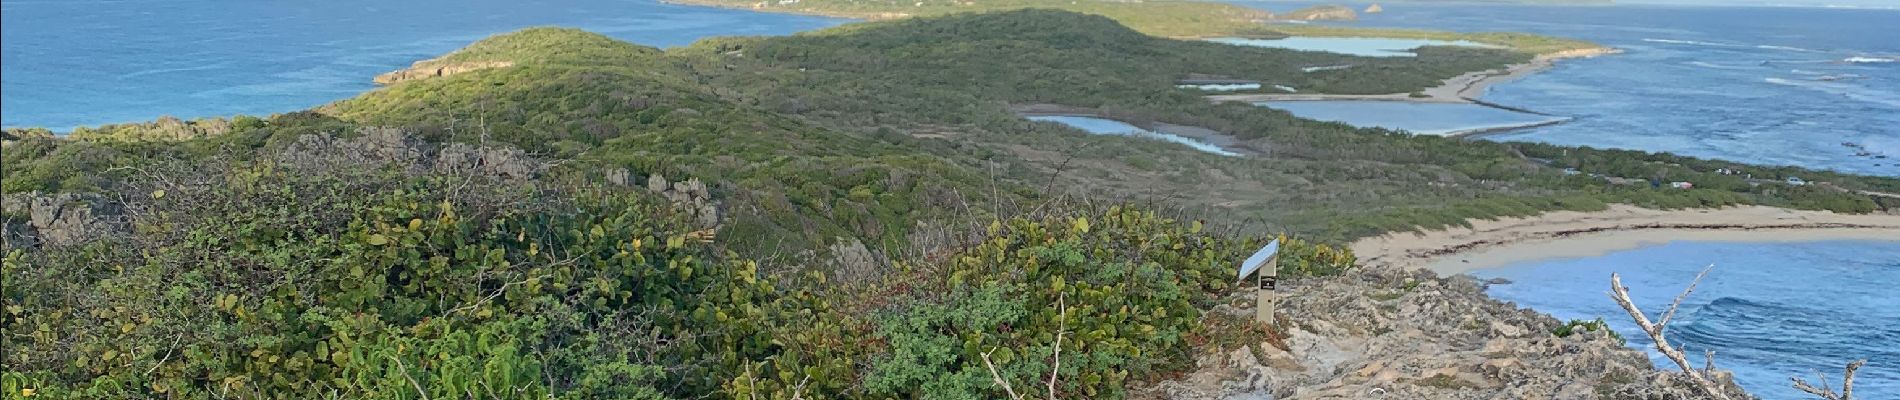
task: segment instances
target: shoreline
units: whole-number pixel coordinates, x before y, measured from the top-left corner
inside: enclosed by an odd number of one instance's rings
[[[1621,49],[1606,47],[1572,50],[1535,56],[1530,62],[1508,65],[1502,70],[1495,69],[1469,72],[1444,80],[1441,85],[1421,90],[1423,97],[1414,97],[1412,93],[1368,94],[1237,94],[1204,96],[1211,101],[1218,102],[1313,101],[1396,101],[1407,102],[1473,104],[1513,111],[1545,115],[1537,112],[1499,105],[1477,100],[1490,86],[1514,81],[1553,68],[1559,61],[1577,58],[1587,58],[1622,53]]]
[[[1590,257],[1676,241],[1797,242],[1841,240],[1900,240],[1900,215],[1886,214],[1853,215],[1758,206],[1684,210],[1654,210],[1619,204],[1598,212],[1557,211],[1534,216],[1470,221],[1471,227],[1419,232],[1398,232],[1357,240],[1349,246],[1367,268],[1427,269],[1443,277],[1537,260]]]

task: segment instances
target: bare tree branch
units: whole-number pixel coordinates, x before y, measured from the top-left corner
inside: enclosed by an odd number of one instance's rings
[[[1659,327],[1667,324],[1673,317],[1682,302],[1691,294],[1702,279],[1714,268],[1714,264],[1710,264],[1693,279],[1687,288],[1676,297],[1666,311],[1656,323]]]
[[[1858,369],[1865,364],[1866,360],[1862,359],[1848,363],[1845,368],[1841,392],[1837,394],[1829,386],[1824,374],[1817,373],[1823,386],[1818,388],[1798,377],[1790,377],[1794,388],[1821,398],[1825,400],[1853,400],[1853,380]]]
[[[1729,400],[1725,390],[1691,365],[1681,350],[1670,345],[1664,334],[1665,323],[1676,311],[1680,303],[1693,289],[1696,284],[1709,270],[1705,269],[1663,314],[1662,323],[1652,324],[1644,312],[1630,299],[1627,288],[1621,283],[1619,274],[1612,273],[1612,291],[1611,296],[1630,316],[1643,332],[1651,338],[1656,349],[1678,366],[1685,375],[1707,395],[1714,399]]]
[[[1048,399],[1053,400],[1058,398],[1056,392],[1056,382],[1060,371],[1061,361],[1061,349],[1064,336],[1066,332],[1066,292],[1059,295],[1058,304],[1058,313],[1059,327],[1055,342],[1055,346],[1053,356],[1053,366],[1047,383]]]
[[[991,361],[990,354],[996,351],[996,349],[992,349],[981,354],[981,357],[992,377],[994,383],[1002,387],[1006,392],[1011,400],[1023,400],[1022,396],[1015,393],[1012,387],[1007,381],[1003,379],[995,366]]]
[[[406,368],[400,359],[394,356],[388,356],[388,358],[396,363],[399,369],[399,372],[411,383],[418,392],[419,397],[423,400],[428,400],[430,399],[426,391],[406,370]]]

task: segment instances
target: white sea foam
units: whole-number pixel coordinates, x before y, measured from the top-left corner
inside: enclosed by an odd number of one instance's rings
[[[1820,52],[1816,50],[1788,46],[1766,45],[1755,45],[1756,48],[1776,50],[1781,50],[1801,52]]]
[[[1745,47],[1742,45],[1688,40],[1666,39],[1643,38],[1642,41],[1656,43],[1691,45],[1719,47]]]
[[[1900,109],[1900,94],[1890,93],[1876,90],[1860,85],[1831,81],[1793,80],[1769,77],[1763,80],[1768,83],[1803,88],[1842,96],[1851,99]]]
[[[1855,57],[1850,57],[1842,60],[1843,62],[1852,63],[1892,63],[1900,60],[1896,60],[1896,58],[1890,57],[1879,57],[1857,56]]]
[[[1757,68],[1729,65],[1722,65],[1710,63],[1702,61],[1691,61],[1686,63],[1687,64],[1706,68],[1730,70],[1746,70],[1755,69]]]

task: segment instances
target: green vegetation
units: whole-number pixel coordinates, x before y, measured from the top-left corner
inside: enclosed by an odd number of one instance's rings
[[[1383,232],[1461,224],[1466,220],[1628,203],[1657,207],[1769,204],[1853,212],[1886,206],[1840,190],[1894,189],[1897,181],[1783,168],[1746,168],[1831,182],[1800,188],[1717,181],[1710,161],[1648,153],[1455,140],[1297,119],[1283,112],[1240,104],[1214,104],[1172,83],[1193,73],[1358,93],[1410,92],[1454,75],[1523,60],[1529,55],[1497,49],[1424,48],[1416,59],[1388,60],[1161,39],[1129,30],[1104,17],[1033,10],[871,23],[782,38],[718,38],[663,52],[568,29],[534,29],[485,40],[444,60],[510,62],[511,66],[403,82],[311,111],[272,116],[100,127],[61,140],[13,130],[1,151],[4,193],[81,192],[101,195],[124,207],[126,231],[77,246],[32,247],[9,241],[3,271],[0,387],[44,397],[451,398],[996,398],[983,355],[1011,382],[1042,381],[1062,336],[1058,391],[1075,397],[1119,398],[1128,386],[1182,370],[1196,346],[1232,344],[1216,336],[1264,329],[1201,315],[1230,289],[1232,263],[1275,235],[1286,233],[1279,273],[1289,279],[1342,273],[1356,262],[1338,243]],[[1195,125],[1232,137],[1260,157],[1222,157],[1136,138],[1095,136],[1017,117],[1010,106],[1053,103],[1133,122]],[[526,176],[466,174],[403,158],[450,145],[524,151],[541,168]],[[627,184],[655,178],[705,181],[721,215],[709,224],[675,199]],[[1565,166],[1624,177],[1698,180],[1695,191],[1620,184],[1561,172]],[[844,260],[852,243],[867,248],[868,268]],[[360,160],[311,150],[331,139]],[[1300,67],[1341,63],[1361,67],[1305,74]],[[313,167],[301,159],[335,157],[348,167]],[[403,131],[416,147],[371,132]]]
[[[1031,9],[1053,9],[1108,17],[1142,33],[1165,37],[1205,37],[1228,36],[1255,37],[1284,37],[1267,29],[1263,24],[1272,14],[1268,12],[1226,3],[1172,0],[1145,2],[1130,2],[1095,0],[945,0],[916,1],[802,0],[791,2],[736,0],[677,0],[681,3],[751,9],[756,11],[813,14],[875,20]]]
[[[1568,337],[1579,332],[1606,332],[1609,337],[1620,343],[1624,343],[1625,339],[1616,332],[1610,329],[1604,319],[1600,317],[1594,320],[1589,320],[1573,319],[1563,325],[1551,330],[1556,337]]]
[[[931,0],[913,2],[850,0],[801,0],[790,2],[740,0],[678,0],[682,3],[753,9],[758,11],[815,14],[875,20],[1031,9],[1050,9],[1104,16],[1144,34],[1174,38],[1244,37],[1255,38],[1277,38],[1289,36],[1379,37],[1448,40],[1466,40],[1497,45],[1534,55],[1560,51],[1601,47],[1588,42],[1528,34],[1500,32],[1466,33],[1402,29],[1345,27],[1280,24],[1266,24],[1274,13],[1226,3],[1176,0],[1136,2],[1106,0]],[[1290,12],[1293,16],[1321,11],[1337,6],[1319,6]]]

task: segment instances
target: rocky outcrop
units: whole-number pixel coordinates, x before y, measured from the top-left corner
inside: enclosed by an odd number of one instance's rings
[[[1357,14],[1350,8],[1338,5],[1321,5],[1301,9],[1275,16],[1275,19],[1284,20],[1310,21],[1327,20],[1357,20]]]
[[[1427,271],[1361,270],[1339,277],[1298,281],[1282,287],[1281,315],[1284,348],[1266,342],[1252,348],[1208,352],[1197,357],[1198,368],[1188,375],[1145,388],[1146,397],[1178,399],[1329,399],[1362,398],[1408,399],[1697,398],[1692,387],[1678,380],[1678,375],[1656,370],[1645,355],[1603,332],[1582,331],[1563,338],[1551,333],[1560,323],[1551,317],[1485,297],[1481,283],[1467,276],[1441,278]],[[1215,311],[1232,315],[1252,315],[1250,293],[1240,293]]]
[[[416,139],[400,128],[367,127],[358,130],[356,136],[341,138],[326,134],[301,135],[278,155],[279,161],[292,168],[312,170],[329,170],[351,168],[395,166],[417,173],[430,171],[449,174],[486,176],[507,179],[528,179],[537,176],[547,168],[547,164],[528,155],[520,149],[507,146],[482,146],[460,143],[435,146]]]
[[[1380,13],[1384,11],[1381,5],[1375,3],[1367,7],[1363,12],[1367,14]]]
[[[4,210],[4,217],[0,217],[0,235],[4,235],[7,246],[18,247],[61,246],[73,245],[124,232],[125,222],[123,207],[117,203],[99,195],[64,193],[55,194],[21,193],[0,197],[0,210]]]
[[[388,85],[401,82],[447,76],[462,73],[486,69],[512,67],[515,63],[508,61],[443,62],[438,59],[419,61],[408,68],[377,75],[373,78],[373,82],[378,85]]]
[[[708,187],[695,177],[683,181],[671,182],[660,174],[656,173],[648,176],[646,186],[649,191],[656,193],[672,202],[676,210],[686,213],[698,227],[710,228],[719,226],[721,216],[719,204],[712,199]],[[616,176],[625,177],[631,174],[626,172],[613,173],[609,172],[610,181]]]

